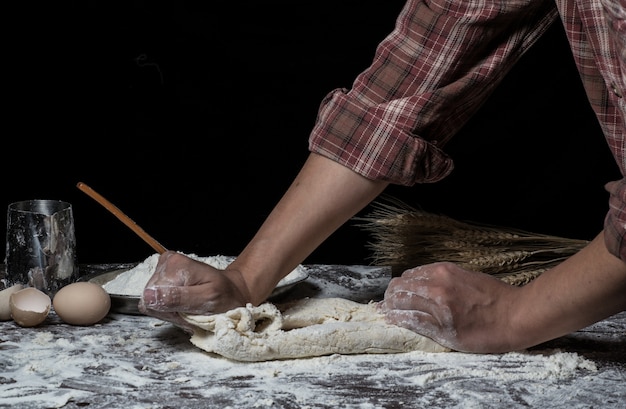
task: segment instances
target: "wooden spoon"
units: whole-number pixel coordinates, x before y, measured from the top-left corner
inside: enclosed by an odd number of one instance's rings
[[[77,187],[104,207],[121,221],[141,238],[154,249],[157,253],[161,254],[168,250],[160,244],[160,243],[147,233],[131,219],[118,208],[90,187],[82,182],[78,182]]]

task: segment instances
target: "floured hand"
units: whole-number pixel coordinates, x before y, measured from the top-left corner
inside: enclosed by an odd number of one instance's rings
[[[466,270],[452,263],[443,262],[426,265],[405,271],[401,277],[393,278],[386,291],[384,299],[379,305],[379,310],[385,314],[387,322],[410,329],[454,350],[466,352],[502,352],[517,349],[517,340],[512,339],[510,316],[510,308],[521,289],[505,283],[490,275]]]
[[[188,257],[180,253],[168,251],[160,256],[155,272],[147,283],[140,298],[139,309],[142,313],[171,322],[190,332],[191,328],[188,322],[181,318],[180,313],[205,315],[224,312],[234,308],[244,306],[249,298],[248,291],[243,280],[237,271],[220,270],[201,262]]]

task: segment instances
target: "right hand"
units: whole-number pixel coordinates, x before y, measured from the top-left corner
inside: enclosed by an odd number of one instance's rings
[[[240,272],[236,270],[219,270],[205,263],[192,259],[178,252],[168,251],[160,256],[154,273],[147,283],[140,298],[139,307],[140,312],[171,322],[187,331],[192,333],[192,327],[181,317],[180,313],[199,315],[206,315],[225,312],[236,307],[245,306],[251,297]]]
[[[530,346],[531,343],[522,338],[511,340],[511,319],[512,309],[521,292],[520,288],[508,284],[490,275],[465,269],[455,264],[447,262],[439,262],[420,266],[406,271],[402,275],[391,280],[385,293],[384,299],[379,305],[380,310],[385,314],[387,322],[412,330],[456,351],[484,353],[499,353]]]

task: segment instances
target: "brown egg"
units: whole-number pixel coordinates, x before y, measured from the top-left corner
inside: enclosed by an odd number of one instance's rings
[[[1,291],[0,292],[0,321],[6,321],[11,320],[10,297],[11,294],[20,290],[23,289],[23,285],[19,284],[14,285]]]
[[[39,325],[45,320],[49,313],[51,305],[51,301],[49,296],[43,292],[33,287],[28,287],[12,293],[9,300],[11,316],[16,323],[23,327],[31,327]]]
[[[99,284],[88,282],[77,282],[62,287],[55,295],[53,299],[53,308],[57,315],[66,323],[73,325],[78,325],[85,326],[94,324],[100,321],[108,314],[111,304],[111,300],[109,295]]]

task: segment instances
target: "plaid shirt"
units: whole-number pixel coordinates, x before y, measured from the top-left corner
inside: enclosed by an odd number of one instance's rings
[[[589,100],[622,174],[626,175],[625,154],[626,94],[626,0],[476,0],[466,1],[444,0],[408,0],[399,16],[394,31],[380,43],[371,66],[357,77],[351,89],[335,89],[322,102],[316,123],[309,139],[309,149],[342,164],[368,178],[409,186],[414,184],[441,180],[453,170],[453,162],[441,148],[481,106],[524,52],[538,39],[560,15]],[[610,208],[605,221],[605,241],[610,252],[626,262],[626,178],[607,184]]]

